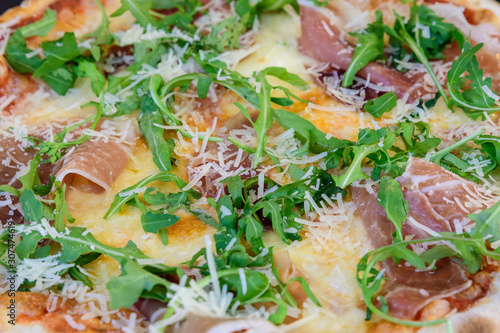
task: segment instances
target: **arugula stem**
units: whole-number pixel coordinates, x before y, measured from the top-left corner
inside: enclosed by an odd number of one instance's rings
[[[151,78],[149,86],[149,90],[152,98],[156,105],[162,112],[167,118],[167,121],[170,120],[170,125],[175,126],[181,125],[180,120],[176,118],[172,112],[166,106],[161,100],[158,94],[158,90],[163,80],[158,74],[154,74]]]
[[[228,141],[229,141],[235,145],[235,146],[249,154],[255,154],[256,150],[255,148],[252,148],[245,145],[241,143],[237,140],[234,138],[230,136],[228,136]]]
[[[439,164],[440,160],[446,155],[455,149],[461,146],[483,134],[483,130],[479,130],[452,145],[436,153],[431,157],[431,161],[437,164]]]
[[[403,41],[408,45],[415,55],[424,66],[428,72],[435,84],[442,98],[446,105],[449,105],[449,101],[444,89],[436,75],[433,70],[422,48],[415,41],[407,31],[405,27],[401,16],[394,12],[398,21],[401,25],[401,36]]]
[[[269,118],[272,124],[272,111],[270,106],[271,100],[271,89],[265,77],[262,73],[259,73],[258,78],[262,86],[262,96],[260,96],[260,113],[258,118],[254,125],[257,132],[258,143],[256,149],[254,159],[252,165],[252,169],[256,169],[259,164],[259,161],[265,150],[267,139],[266,133],[270,126],[269,122]]]

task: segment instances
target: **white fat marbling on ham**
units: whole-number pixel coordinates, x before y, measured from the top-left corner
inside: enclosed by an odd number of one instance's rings
[[[403,194],[409,205],[409,219],[418,223],[403,222],[403,237],[410,237],[414,239],[421,239],[429,237],[428,231],[439,232],[454,231],[456,225],[453,221],[466,221],[468,213],[464,204],[474,202],[476,208],[482,210],[494,204],[498,199],[481,186],[463,179],[433,163],[415,158],[411,158],[404,174],[397,179],[401,186]],[[422,308],[433,300],[451,296],[469,287],[471,283],[467,278],[463,268],[449,259],[445,258],[436,262],[437,269],[432,271],[419,271],[412,267],[408,267],[403,263],[396,266],[392,260],[385,261],[383,265],[387,272],[388,282],[384,287],[384,296],[389,307],[391,314],[400,318],[413,319]],[[351,187],[352,197],[360,213],[373,246],[378,248],[392,243],[393,239],[392,234],[395,228],[391,221],[387,219],[385,210],[377,202],[378,189],[374,189],[372,194],[363,187]]]

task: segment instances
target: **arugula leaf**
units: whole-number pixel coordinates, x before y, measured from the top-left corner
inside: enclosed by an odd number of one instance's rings
[[[88,59],[82,58],[84,59],[77,60],[77,65],[73,69],[76,74],[81,77],[88,77],[91,82],[91,86],[93,91],[96,96],[100,96],[104,89],[105,83],[106,83],[106,79],[103,74],[98,71],[96,64]]]
[[[242,16],[244,17],[233,16],[225,19],[215,25],[210,32],[204,39],[204,42],[210,50],[213,50],[221,53],[227,50],[239,49],[241,46],[239,41],[241,36],[246,30],[248,22],[250,18],[250,14],[248,13]]]
[[[493,236],[492,239],[487,239],[490,243],[495,241],[500,240],[500,202],[498,202],[490,208],[484,210],[477,214],[469,214],[468,217],[472,220],[476,222],[476,226],[471,230],[471,235],[474,236],[484,237]]]
[[[449,101],[443,87],[440,82],[433,70],[426,55],[425,51],[412,36],[405,27],[404,22],[404,18],[394,11],[396,18],[394,29],[387,26],[385,26],[385,31],[394,41],[398,41],[401,45],[406,44],[413,53],[413,56],[421,62],[424,66],[431,77],[438,91],[444,102],[448,105]],[[399,48],[403,50],[402,46]]]
[[[44,217],[42,204],[36,197],[32,189],[25,189],[22,193],[19,198],[24,215],[24,218],[28,221],[32,222],[39,221]]]
[[[164,131],[163,129],[155,125],[163,125],[163,120],[159,111],[153,99],[148,96],[143,96],[141,106],[141,110],[139,118],[139,124],[141,131],[144,136],[153,155],[153,160],[161,171],[170,171],[172,167],[172,163],[171,161],[175,145],[174,139],[165,140],[163,135]]]
[[[153,233],[158,234],[159,229],[166,228],[173,225],[179,221],[180,217],[175,215],[169,214],[156,213],[149,211],[141,216],[141,223],[144,231]]]
[[[423,53],[427,59],[444,59],[442,52],[445,47],[455,41],[457,34],[461,34],[455,26],[451,23],[444,22],[443,18],[439,16],[431,9],[425,5],[418,5],[414,2],[410,11],[410,16],[408,20],[404,22],[398,20],[395,25],[395,30],[398,31],[404,28],[415,41],[418,46],[423,50]],[[405,53],[404,49],[400,45],[396,44],[391,46],[399,48],[399,52],[396,52],[396,56],[401,60]],[[392,38],[390,42],[396,42]]]
[[[388,219],[395,225],[395,234],[394,243],[403,242],[402,229],[402,223],[408,218],[408,201],[404,199],[399,183],[391,177],[386,176],[381,178],[381,180],[377,197],[377,203],[383,207],[386,212]]]
[[[261,201],[256,205],[257,209],[262,208],[262,212],[263,216],[270,216],[272,223],[273,229],[278,235],[286,244],[290,244],[290,243],[285,234],[283,226],[286,224],[281,213],[281,208],[276,202],[270,201]]]
[[[84,274],[79,270],[77,266],[84,266],[100,257],[102,255],[99,253],[88,253],[90,254],[83,255],[78,258],[74,263],[75,266],[68,269],[68,273],[73,279],[78,280],[82,282],[86,285],[91,288],[93,287],[93,284],[91,280]],[[50,247],[46,248],[50,249]]]
[[[491,91],[492,83],[491,78],[483,79],[483,70],[479,68],[478,62],[475,54],[482,48],[483,44],[478,44],[474,46],[465,41],[462,52],[459,56],[453,63],[451,68],[447,75],[447,87],[451,97],[450,106],[455,105],[461,108],[471,119],[476,119],[481,116],[484,120],[484,112],[490,113],[499,111],[500,107],[494,107],[495,99],[485,92],[488,90],[494,95],[498,95]],[[463,89],[467,82],[466,80],[470,81],[469,88]],[[465,80],[462,76],[466,71],[468,74]]]
[[[109,45],[114,40],[112,33],[111,35],[109,29],[110,21],[104,8],[100,1],[101,0],[94,0],[101,12],[102,17],[100,25],[92,32],[84,36],[87,38],[93,38],[96,40],[91,43],[91,47],[90,51],[93,57],[96,61],[100,61],[102,51],[101,50],[100,45]]]
[[[51,163],[54,163],[63,156],[64,153],[71,147],[82,144],[88,140],[90,136],[86,134],[83,134],[78,138],[67,143],[65,139],[66,134],[87,123],[92,120],[94,120],[89,127],[90,131],[95,129],[102,115],[102,110],[99,104],[91,102],[80,107],[85,108],[91,106],[95,106],[97,110],[96,114],[87,118],[81,122],[64,129],[56,135],[53,142],[48,141],[42,142],[38,139],[34,138],[28,138],[34,143],[38,143],[36,147],[40,150],[38,154],[48,156]]]
[[[110,309],[118,309],[122,307],[129,308],[134,304],[144,291],[151,291],[154,287],[159,286],[163,287],[165,294],[171,283],[164,279],[143,269],[137,262],[130,260],[121,262],[122,274],[117,277],[113,277],[107,282],[106,286],[110,294]]]
[[[364,106],[364,110],[371,114],[374,118],[379,118],[385,113],[390,111],[397,106],[397,97],[396,93],[392,92],[388,92],[375,99],[369,100]]]
[[[143,259],[147,258],[136,246],[131,240],[124,248],[114,248],[103,244],[97,241],[91,233],[84,233],[85,229],[77,227],[71,227],[67,233],[60,233],[55,237],[48,234],[42,235],[38,231],[34,230],[29,233],[22,233],[22,240],[16,248],[16,252],[21,259],[25,258],[35,251],[39,241],[43,239],[50,239],[59,243],[63,246],[61,253],[60,260],[66,262],[73,262],[82,255],[93,252],[105,254],[119,261],[132,258]]]
[[[43,17],[38,21],[22,27],[18,29],[23,37],[26,38],[34,36],[46,37],[51,30],[55,27],[57,19],[57,12],[51,9],[47,9]]]
[[[246,200],[243,190],[245,186],[240,176],[232,176],[226,178],[219,182],[227,184],[228,190],[229,193],[231,197],[235,207],[239,208],[243,205],[243,201]]]
[[[185,181],[167,171],[163,171],[156,174],[146,177],[140,181],[133,185],[123,190],[116,195],[109,209],[104,216],[105,219],[109,219],[111,216],[120,211],[122,206],[138,195],[133,191],[155,181],[160,181],[167,182],[171,181],[180,189],[184,188],[187,184]],[[186,191],[190,196],[198,200],[201,196],[199,193],[192,189]]]
[[[382,13],[378,10],[376,13],[376,21],[369,24],[363,31],[349,34],[358,38],[358,42],[355,49],[350,63],[344,74],[342,82],[342,87],[347,87],[353,84],[353,80],[356,73],[370,62],[377,59],[384,59],[384,47],[383,34],[384,34]]]
[[[121,0],[121,7],[110,16],[113,17],[117,17],[123,15],[126,11],[130,11],[131,14],[135,17],[137,21],[141,26],[146,27],[150,24],[150,25],[155,26],[160,22],[154,19],[150,14],[149,11],[152,7],[152,2],[148,2],[139,0]]]
[[[62,38],[56,41],[42,42],[41,47],[43,50],[46,57],[42,64],[32,75],[36,78],[41,77],[59,69],[66,63],[81,55],[79,50],[75,35],[73,32],[66,32]]]
[[[262,94],[260,98],[260,111],[259,115],[257,119],[253,125],[257,132],[258,143],[253,160],[252,164],[252,168],[254,169],[260,164],[260,159],[265,151],[265,147],[267,140],[267,131],[272,125],[272,112],[270,104],[271,102],[271,87],[268,83],[265,77],[265,73],[259,73],[256,78],[261,85]]]
[[[362,172],[361,168],[363,160],[369,155],[382,150],[382,148],[378,146],[371,145],[369,146],[364,145],[351,148],[345,149],[344,155],[345,157],[349,156],[345,152],[351,153],[351,151],[354,156],[349,167],[346,172],[339,176],[332,176],[336,184],[342,189],[346,187],[356,180],[369,178],[369,176]]]
[[[335,149],[344,148],[354,143],[347,140],[341,140],[334,137],[327,138],[326,134],[317,129],[311,122],[289,111],[278,109],[273,109],[273,119],[282,126],[285,130],[292,128],[296,137],[306,146],[305,151],[301,152],[292,152],[292,154],[297,155],[301,153],[307,154],[309,151],[316,154]]]
[[[10,37],[6,46],[5,53],[6,58],[10,66],[16,71],[20,73],[34,73],[39,66],[40,68],[42,61],[40,56],[36,55],[32,57],[26,56],[32,52],[32,49],[27,48],[27,44],[20,30],[16,30]]]
[[[70,212],[66,202],[65,197],[66,184],[61,185],[61,184],[58,180],[55,184],[55,198],[54,202],[55,206],[54,215],[54,226],[59,233],[65,229],[65,219],[70,223],[74,223],[75,221]]]

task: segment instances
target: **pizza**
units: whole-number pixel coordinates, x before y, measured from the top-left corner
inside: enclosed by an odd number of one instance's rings
[[[493,1],[299,0],[27,0],[0,16],[0,294],[1,332],[498,332],[500,297],[500,118],[500,6]]]

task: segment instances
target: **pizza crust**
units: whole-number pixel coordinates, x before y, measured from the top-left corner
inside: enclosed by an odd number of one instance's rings
[[[128,310],[121,310],[109,316],[108,322],[103,322],[101,317],[96,317],[89,319],[82,319],[84,312],[82,313],[77,301],[69,299],[64,301],[58,301],[55,307],[50,312],[47,310],[49,297],[43,293],[21,292],[16,292],[14,297],[9,297],[5,294],[0,296],[0,306],[3,310],[9,305],[11,299],[15,299],[16,310],[17,312],[14,326],[5,321],[3,315],[0,324],[0,331],[8,333],[29,332],[37,333],[68,332],[82,332],[86,333],[109,332],[121,332],[111,323],[124,317],[130,317],[132,311]],[[69,324],[67,319],[68,313],[77,313],[71,316],[74,322],[73,327]],[[81,326],[80,329],[75,329],[74,326]],[[145,328],[142,324],[140,327]]]

